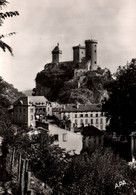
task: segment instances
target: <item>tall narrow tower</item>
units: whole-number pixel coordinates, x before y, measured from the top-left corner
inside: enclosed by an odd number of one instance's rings
[[[90,61],[90,68],[88,69],[92,70],[96,70],[97,68],[97,42],[98,44],[97,40],[87,40],[85,41],[86,53],[86,57],[85,55],[86,59],[86,60]]]
[[[59,48],[59,44],[57,44],[57,45],[52,52],[52,63],[59,63],[60,55],[61,53],[62,55],[62,52]]]

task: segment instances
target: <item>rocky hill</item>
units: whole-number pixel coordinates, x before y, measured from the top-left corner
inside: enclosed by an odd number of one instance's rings
[[[63,62],[65,63],[51,64],[46,64],[44,70],[38,73],[35,80],[36,80],[36,87],[34,90],[35,95],[44,95],[48,100],[52,101],[56,101],[63,104],[68,103],[75,103],[86,104],[99,103],[104,96],[107,96],[107,92],[104,87],[105,84],[112,80],[111,74],[109,70],[107,69],[102,69],[98,66],[97,70],[93,70],[87,71],[87,69],[83,69],[79,68],[79,65],[72,62]]]

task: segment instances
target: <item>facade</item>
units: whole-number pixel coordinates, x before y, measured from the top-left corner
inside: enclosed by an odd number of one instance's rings
[[[23,96],[25,97],[21,97],[16,101],[14,102],[13,107],[13,119],[14,123],[19,125],[23,125],[27,127],[35,127],[36,125],[36,120],[39,120],[46,117],[48,113],[52,112],[51,111],[51,107],[50,104],[47,99],[43,96]]]
[[[53,125],[49,124],[48,131],[49,129],[49,135],[55,136],[54,137],[54,144],[59,146],[60,148],[64,149],[71,154],[80,154],[80,152],[82,149],[82,136],[83,135],[79,134],[69,131],[66,130]]]
[[[102,112],[101,110],[101,106],[99,105],[65,105],[63,108],[59,109],[53,109],[53,115],[54,115],[60,120],[64,120],[65,116],[66,117],[71,120],[71,130],[75,131],[74,130],[74,128],[78,128],[82,126],[85,126],[92,125],[101,130],[106,130],[106,118]]]
[[[132,162],[136,162],[136,132],[132,132],[130,136],[131,136],[131,152],[132,158]]]
[[[79,154],[83,147],[82,138],[83,137],[80,133],[80,135],[73,132],[68,131],[64,129],[58,127],[54,125],[47,123],[43,123],[41,128],[41,126],[40,126],[37,128],[28,132],[29,137],[32,139],[35,138],[33,139],[37,138],[41,131],[45,131],[43,132],[47,133],[54,138],[54,140],[53,144],[58,146],[63,149],[67,152],[72,155],[75,154]]]
[[[87,150],[92,151],[96,149],[97,148],[103,147],[103,144],[104,136],[103,132],[96,128],[97,127],[91,126],[85,126],[87,127],[83,127],[82,136],[83,134],[83,149],[86,149],[84,150],[89,149]]]

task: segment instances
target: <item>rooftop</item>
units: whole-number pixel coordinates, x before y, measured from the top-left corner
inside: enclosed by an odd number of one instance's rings
[[[82,135],[85,136],[92,136],[99,135],[103,135],[103,132],[97,128],[93,126],[87,126],[83,127]]]
[[[22,105],[32,105],[30,104],[37,105],[41,105],[42,104],[43,105],[47,103],[49,101],[43,96],[23,96],[21,97],[13,103],[13,105],[17,105],[19,103]]]
[[[62,112],[88,112],[91,111],[89,112],[94,111],[101,111],[101,105],[99,104],[86,105],[80,104],[82,105],[65,105],[63,109],[62,108]]]
[[[57,44],[57,46],[53,49],[52,53],[57,53],[62,54],[62,52],[59,48],[59,44]]]

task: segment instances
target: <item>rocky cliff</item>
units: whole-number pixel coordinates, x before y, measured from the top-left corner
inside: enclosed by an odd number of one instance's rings
[[[112,79],[110,71],[107,69],[101,69],[100,66],[97,70],[91,71],[87,71],[87,69],[79,68],[79,64],[75,64],[72,62],[63,62],[65,63],[51,64],[46,64],[44,70],[38,73],[35,80],[36,80],[36,87],[34,90],[35,95],[44,95],[48,100],[52,101],[56,101],[63,104],[68,103],[75,103],[86,104],[99,103],[104,96],[107,96],[107,92],[104,87],[104,85]]]

